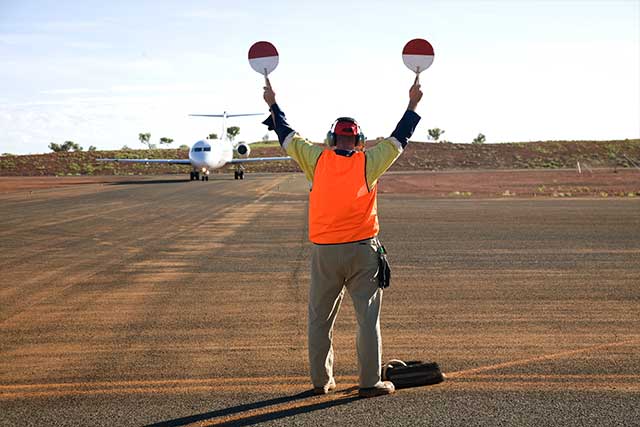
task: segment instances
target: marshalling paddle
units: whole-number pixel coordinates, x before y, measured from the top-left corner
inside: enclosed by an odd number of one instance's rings
[[[415,83],[419,83],[419,74],[431,66],[434,59],[434,50],[431,44],[426,40],[417,38],[409,41],[404,47],[402,53],[403,63],[416,74]]]
[[[265,84],[270,90],[271,87],[268,75],[275,70],[279,62],[279,55],[274,45],[267,41],[258,41],[251,46],[248,53],[248,58],[251,68],[265,77]],[[275,127],[275,117],[272,112],[272,117]]]

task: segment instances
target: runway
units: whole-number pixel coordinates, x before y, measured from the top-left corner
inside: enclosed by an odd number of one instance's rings
[[[182,426],[187,425],[429,425],[440,426],[501,425],[638,425],[640,406],[640,199],[433,199],[414,194],[384,193],[379,196],[380,233],[392,263],[392,285],[384,294],[382,321],[384,358],[437,360],[449,378],[444,384],[400,391],[391,397],[358,400],[356,387],[355,320],[350,300],[346,297],[335,330],[337,393],[318,397],[309,395],[306,337],[306,306],[310,244],[307,240],[307,185],[302,174],[249,174],[243,182],[218,174],[208,182],[191,182],[175,177],[77,186],[0,194],[0,425]]]

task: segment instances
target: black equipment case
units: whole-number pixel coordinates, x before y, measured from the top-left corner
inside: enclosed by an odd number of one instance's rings
[[[406,362],[395,359],[382,366],[382,381],[391,381],[397,389],[437,384],[443,382],[445,377],[441,371],[439,365],[435,362],[410,361]]]

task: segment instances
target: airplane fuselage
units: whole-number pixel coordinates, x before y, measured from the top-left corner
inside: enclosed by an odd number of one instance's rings
[[[191,148],[189,152],[189,159],[193,167],[194,171],[205,172],[220,168],[232,160],[234,149],[230,142],[225,140],[202,140],[195,143]]]

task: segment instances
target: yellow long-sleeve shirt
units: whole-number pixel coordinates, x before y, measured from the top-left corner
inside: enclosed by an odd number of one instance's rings
[[[403,150],[401,143],[395,137],[390,137],[381,141],[375,146],[365,151],[366,163],[366,174],[367,184],[370,189],[374,187],[380,177],[393,163],[399,156]],[[312,183],[318,159],[324,150],[331,149],[325,146],[312,143],[304,139],[294,132],[291,132],[285,139],[282,145],[288,155],[296,161],[303,171],[308,181]]]

